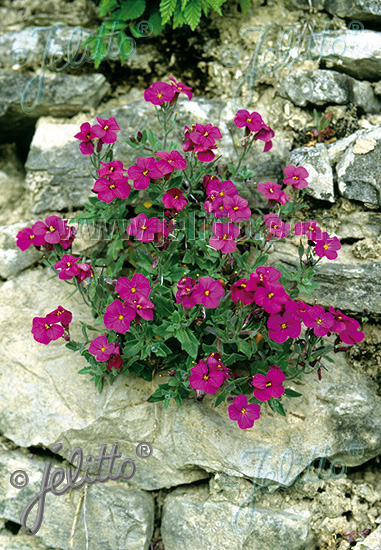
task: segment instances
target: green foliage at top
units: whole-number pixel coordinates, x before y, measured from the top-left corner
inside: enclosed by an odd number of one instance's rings
[[[133,46],[134,41],[126,36],[125,32],[127,27],[134,38],[139,38],[159,35],[167,24],[174,29],[184,26],[188,26],[194,31],[200,22],[202,16],[209,17],[212,10],[222,16],[221,6],[228,0],[101,0],[99,7],[99,16],[105,20],[96,34],[89,37],[85,43],[89,48],[96,69],[107,56],[108,44],[116,35],[118,47],[122,44],[119,57],[122,64],[135,51]],[[240,5],[244,17],[251,5],[251,0],[234,0]]]

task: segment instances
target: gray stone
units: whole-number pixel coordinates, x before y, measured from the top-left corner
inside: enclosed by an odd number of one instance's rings
[[[380,111],[381,103],[377,100],[372,87],[369,83],[364,82],[360,82],[344,74],[335,71],[321,70],[296,70],[288,74],[283,80],[279,92],[282,97],[288,98],[296,105],[301,106],[312,105],[345,104],[351,102],[360,107],[367,112],[376,113]]]
[[[312,147],[302,147],[291,151],[288,161],[288,164],[305,167],[309,174],[308,181],[309,185],[306,189],[308,194],[318,199],[325,200],[331,202],[335,202],[334,191],[333,174],[329,159],[326,145],[323,143],[319,143]]]
[[[248,548],[259,548],[263,550],[271,550],[280,547],[284,550],[312,550],[316,548],[310,528],[311,515],[305,509],[290,506],[284,511],[265,508],[255,505],[249,483],[239,493],[240,501],[236,498],[232,501],[223,494],[216,495],[206,486],[176,489],[167,496],[163,505],[161,532],[166,550],[176,550],[180,548],[187,550],[199,547],[206,547],[211,550],[217,550],[221,548],[228,548],[232,550],[242,550]]]
[[[355,142],[348,147],[338,163],[336,167],[339,191],[344,197],[376,205],[381,205],[381,126],[377,128],[359,133]]]
[[[24,535],[14,535],[9,532],[0,532],[0,548],[3,550],[52,550],[52,547],[48,547],[41,543],[39,541],[36,537],[31,537]]]
[[[0,277],[4,279],[15,276],[20,272],[34,264],[42,257],[42,253],[40,252],[33,246],[23,252],[16,246],[16,235],[18,232],[26,227],[31,227],[34,222],[22,222],[6,226],[0,226],[0,248],[1,252],[0,259]]]
[[[371,533],[365,540],[360,542],[359,545],[359,550],[380,550],[381,548],[381,526],[379,526],[376,530]]]
[[[328,31],[314,34],[311,46],[307,54],[314,59],[320,59],[330,62],[334,68],[338,69],[356,78],[372,80],[378,80],[381,72],[381,33],[369,30],[347,30],[343,31]]]
[[[0,121],[3,131],[1,141],[11,141],[24,136],[26,126],[30,127],[39,116],[71,117],[81,111],[96,108],[110,88],[104,76],[100,74],[77,76],[73,76],[66,74],[41,74],[27,75],[16,71],[0,70],[0,87],[3,91],[0,101]]]
[[[147,550],[153,533],[154,511],[153,495],[128,486],[128,482],[118,481],[109,481],[88,486],[86,497],[83,489],[71,491],[62,496],[47,495],[41,529],[32,537],[48,547],[66,550],[71,549],[70,540],[78,503],[81,497],[86,498],[86,523],[88,535],[89,547],[95,550],[104,550],[110,548],[118,550]],[[26,454],[16,450],[0,450],[0,471],[3,482],[0,494],[0,516],[19,524],[21,515],[26,506],[37,494],[41,487],[42,477],[47,461],[37,457],[32,460]],[[73,548],[78,550],[85,548],[86,538],[83,520],[84,509],[80,508],[77,527],[73,540]],[[28,474],[29,484],[21,490],[12,487],[9,481],[11,474],[17,470],[23,470]],[[56,468],[65,468],[69,465],[52,460],[53,467],[52,474]],[[26,525],[32,527],[35,516],[32,510]],[[40,546],[31,546],[37,550]]]
[[[136,473],[128,485],[150,490],[193,482],[210,477],[207,472],[225,472],[229,475],[244,476],[254,480],[268,479],[284,486],[290,486],[302,471],[316,458],[343,459],[348,466],[362,464],[381,452],[381,398],[377,397],[375,385],[364,375],[353,369],[342,354],[335,354],[335,364],[328,364],[322,382],[312,375],[306,378],[306,386],[294,385],[291,381],[288,385],[303,394],[301,398],[285,401],[287,417],[277,415],[266,405],[262,406],[261,417],[252,430],[242,432],[228,417],[228,402],[214,409],[214,396],[207,396],[201,404],[191,397],[180,407],[172,403],[166,412],[161,403],[153,404],[146,401],[160,382],[166,382],[166,375],[156,375],[151,383],[132,375],[118,377],[111,386],[107,383],[100,395],[87,378],[78,375],[76,371],[86,363],[64,347],[62,342],[56,341],[44,346],[35,342],[30,333],[32,317],[45,315],[59,304],[73,312],[72,339],[82,341],[79,320],[90,322],[89,312],[78,298],[66,299],[71,288],[56,279],[48,280],[47,270],[37,269],[23,273],[13,280],[6,281],[0,289],[0,330],[3,335],[1,354],[2,368],[0,374],[0,428],[5,437],[24,447],[35,446],[49,447],[60,441],[64,446],[60,454],[67,459],[73,447],[80,446],[86,454],[98,454],[101,443],[110,445],[118,440],[123,456],[134,457],[137,444],[143,440],[152,444],[153,454],[148,460],[137,459]],[[353,455],[350,448],[354,444],[361,445],[362,455]],[[292,467],[285,470],[282,464],[292,454]],[[359,283],[361,290],[366,286],[362,279]],[[336,278],[336,284],[341,286],[341,280]]]
[[[377,0],[324,0],[324,8],[329,12],[342,18],[348,19],[364,21],[381,22],[381,3]],[[354,22],[352,24],[349,28],[353,28]]]

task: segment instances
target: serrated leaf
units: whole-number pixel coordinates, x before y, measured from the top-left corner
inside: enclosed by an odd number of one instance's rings
[[[226,0],[220,1],[222,0],[208,0],[208,3],[213,9],[215,11],[221,16],[222,16],[221,6],[224,2]]]
[[[176,6],[173,16],[173,29],[175,29],[184,25],[185,21],[183,12],[180,5],[179,2]]]
[[[188,3],[184,10],[184,17],[186,24],[187,22],[193,31],[195,30],[200,20],[202,8],[201,4],[201,0],[193,0],[189,3]]]
[[[128,2],[123,3],[121,9],[115,12],[115,19],[119,19],[124,21],[133,20],[137,19],[142,16],[145,10],[146,6],[146,0],[128,0]]]
[[[177,0],[161,0],[160,5],[160,11],[162,22],[163,25],[169,21],[173,14],[177,3]]]
[[[162,32],[163,28],[164,28],[159,10],[154,10],[150,15],[148,21],[151,26],[152,32],[154,36],[156,36]],[[142,142],[145,143],[145,140],[143,135]]]
[[[102,18],[108,15],[108,13],[118,7],[119,5],[117,0],[102,0],[99,6],[99,14]]]

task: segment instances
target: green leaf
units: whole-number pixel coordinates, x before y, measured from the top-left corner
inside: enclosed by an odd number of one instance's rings
[[[284,408],[282,403],[278,400],[271,398],[268,402],[272,410],[277,413],[283,416],[286,416],[286,412]]]
[[[171,317],[174,311],[174,307],[173,300],[164,297],[160,295],[156,295],[153,301],[155,305],[155,311],[161,315],[165,317]]]
[[[102,0],[99,6],[99,14],[102,18],[108,15],[108,13],[118,7],[118,1],[116,0]]]
[[[146,400],[149,402],[159,402],[164,400],[164,396],[161,389],[159,388]]]
[[[287,398],[299,397],[303,395],[289,388],[286,388],[284,394]]]
[[[247,341],[240,339],[238,339],[236,343],[237,343],[238,352],[239,351],[240,351],[245,354],[248,359],[250,359],[252,355],[252,345]]]
[[[251,5],[251,0],[239,0],[239,1],[243,16],[245,16],[247,13]]]
[[[193,0],[189,3],[188,3],[184,10],[184,17],[186,24],[187,22],[193,31],[195,30],[200,20],[202,7],[201,4],[201,0]]]
[[[73,341],[70,341],[64,346],[73,351],[80,351],[82,348],[83,344],[82,344],[78,342]]]
[[[182,349],[188,353],[191,357],[195,359],[197,357],[199,345],[199,342],[191,330],[187,328],[182,327],[175,332],[176,338],[180,341]]]
[[[148,21],[151,26],[153,35],[155,36],[159,35],[162,31],[164,27],[162,23],[161,15],[159,10],[154,10],[150,15]],[[144,137],[144,135],[142,141],[144,144],[145,140],[143,141]]]
[[[135,355],[142,349],[143,345],[143,341],[135,339],[125,343],[123,350],[123,358],[129,358],[134,356]]]
[[[226,0],[220,1],[222,0],[208,0],[208,4],[221,16],[222,16],[221,6],[224,2]]]
[[[120,19],[124,21],[137,19],[142,16],[145,10],[146,6],[146,0],[128,0],[128,2],[124,2],[120,10],[117,10],[114,15],[115,19]]]
[[[224,390],[218,395],[215,401],[214,407],[216,407],[220,405],[220,404],[226,400],[227,394],[227,390]]]
[[[160,11],[163,25],[168,22],[171,17],[173,14],[176,6],[177,0],[161,0],[160,5]]]
[[[121,31],[117,36],[117,42],[120,59],[122,63],[135,52],[135,44],[134,40],[126,35],[126,33]]]

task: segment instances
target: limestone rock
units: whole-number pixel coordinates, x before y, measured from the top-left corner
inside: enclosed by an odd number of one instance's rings
[[[359,79],[378,80],[381,70],[381,33],[369,30],[347,30],[343,31],[327,31],[315,34],[313,39],[312,46],[308,54],[312,59],[316,59],[320,58],[325,61],[329,61],[335,68]]]
[[[42,257],[42,254],[33,246],[22,252],[16,245],[16,235],[18,232],[26,227],[30,227],[35,222],[18,223],[6,226],[0,226],[0,248],[1,252],[0,259],[0,277],[6,279],[14,276],[28,267],[32,265]]]
[[[87,320],[90,314],[77,298],[66,299],[71,289],[56,279],[47,280],[47,270],[32,270],[4,283],[0,289],[1,310],[0,331],[4,335],[1,353],[2,367],[0,375],[0,428],[4,435],[19,445],[48,447],[60,441],[64,446],[60,454],[67,458],[74,447],[79,446],[88,454],[98,453],[100,442],[110,445],[117,441],[124,456],[134,456],[137,444],[143,440],[152,444],[154,454],[147,460],[138,459],[135,477],[130,482],[131,486],[150,490],[187,483],[209,477],[207,472],[225,472],[229,475],[244,476],[253,479],[268,479],[285,486],[291,485],[300,473],[318,456],[344,460],[348,466],[360,465],[381,452],[381,401],[372,382],[349,365],[343,355],[335,354],[335,364],[328,364],[322,382],[311,376],[306,378],[304,387],[294,386],[304,397],[284,402],[288,413],[286,418],[276,415],[266,406],[262,407],[261,418],[252,430],[241,432],[228,416],[228,402],[215,409],[213,396],[205,398],[202,404],[190,398],[180,407],[172,403],[166,412],[161,403],[153,404],[146,401],[163,377],[156,376],[151,384],[133,376],[119,376],[111,387],[107,384],[100,395],[87,379],[76,373],[85,363],[56,340],[45,347],[35,342],[30,333],[32,317],[44,315],[59,304],[73,312],[72,337],[82,341],[79,320]],[[293,456],[292,467],[286,470],[281,465],[286,453]],[[360,445],[363,450],[361,456],[351,454],[352,444]],[[335,276],[338,287],[342,284]],[[365,285],[361,279],[361,291]]]
[[[364,21],[381,22],[381,6],[378,0],[324,0],[324,8],[329,12],[342,18]],[[350,27],[353,28],[354,21]],[[354,28],[359,28],[358,26]]]
[[[293,150],[290,154],[288,164],[292,164],[296,166],[300,165],[306,168],[309,174],[307,192],[307,194],[319,199],[331,202],[335,202],[334,192],[333,175],[332,169],[330,164],[326,145],[322,143],[318,143],[313,147],[303,147]]]
[[[336,166],[338,185],[340,193],[346,198],[376,205],[381,205],[381,128],[377,126],[374,130],[362,131],[358,135],[356,141],[348,147]]]
[[[119,480],[88,486],[86,498],[86,522],[90,547],[96,550],[111,548],[119,550],[147,550],[153,531],[154,509],[153,497],[148,493],[129,487],[128,482]],[[18,450],[0,450],[0,470],[3,481],[0,496],[0,513],[2,517],[15,523],[20,523],[20,519],[25,507],[39,492],[43,473],[48,461],[36,456],[33,460]],[[36,540],[43,544],[27,545],[23,548],[39,550],[46,547],[67,550],[71,549],[70,542],[71,532],[78,503],[81,496],[81,490],[72,490],[61,496],[47,495],[41,528],[33,537],[17,536],[12,538],[21,542],[26,538],[32,541]],[[21,489],[13,488],[9,481],[11,474],[18,469],[27,473],[29,480],[28,486]],[[78,524],[78,528],[73,540],[73,548],[78,550],[85,548],[85,533],[82,508]],[[69,465],[52,460],[52,474],[56,468],[65,468]],[[32,510],[26,525],[32,526],[35,517]]]
[[[377,100],[372,87],[369,83],[358,81],[346,75],[336,71],[320,70],[296,70],[291,72],[284,78],[279,92],[282,96],[290,99],[296,105],[301,106],[312,105],[345,104],[351,102],[360,107],[367,112],[376,113],[380,111],[381,103]]]
[[[16,71],[0,70],[0,86],[3,91],[0,101],[0,120],[3,130],[1,141],[10,141],[15,140],[25,135],[26,127],[30,128],[38,117],[43,116],[69,117],[81,111],[96,108],[110,87],[103,75],[99,74],[76,76],[65,74],[38,74],[28,75]]]

